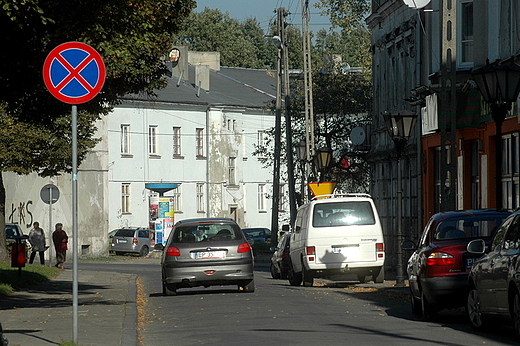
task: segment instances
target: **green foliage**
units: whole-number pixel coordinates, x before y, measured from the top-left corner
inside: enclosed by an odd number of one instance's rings
[[[276,56],[276,48],[265,38],[262,30],[256,19],[248,19],[243,22],[230,18],[229,13],[222,13],[219,9],[214,9],[205,8],[201,13],[193,12],[185,22],[184,29],[177,38],[176,43],[182,45],[186,45],[190,50],[201,51],[211,51],[220,52],[221,65],[232,67],[257,68],[274,68],[272,56]]]
[[[365,19],[370,10],[371,0],[320,0],[315,6],[323,10],[323,14],[329,16],[331,24],[335,27],[340,27],[349,32],[353,29],[363,25]]]
[[[0,295],[7,295],[16,290],[27,287],[31,287],[36,284],[45,282],[57,276],[62,271],[59,269],[54,267],[26,264],[26,266],[21,269],[21,276],[18,268],[11,267],[11,263],[7,261],[0,261]]]

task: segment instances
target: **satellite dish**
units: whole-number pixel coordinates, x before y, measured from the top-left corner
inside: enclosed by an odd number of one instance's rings
[[[361,127],[354,127],[351,131],[350,138],[351,142],[355,145],[359,145],[363,144],[366,138],[366,136],[365,129]]]
[[[429,4],[431,0],[403,0],[406,5],[410,7],[415,9],[419,9],[424,7]]]

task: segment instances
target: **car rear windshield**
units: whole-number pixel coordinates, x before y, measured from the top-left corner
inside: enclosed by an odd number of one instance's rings
[[[507,215],[495,215],[497,216],[479,217],[469,217],[465,218],[449,219],[439,222],[434,231],[434,238],[439,240],[456,239],[471,238],[490,237],[493,235]]]
[[[116,232],[115,236],[120,237],[134,237],[135,231],[136,230],[128,229],[121,229]]]
[[[342,202],[320,203],[314,206],[312,227],[330,227],[339,226],[362,225],[371,225],[375,224],[375,218],[371,203],[367,201],[354,201],[350,202]]]
[[[212,224],[180,225],[175,228],[172,241],[175,242],[187,243],[202,242],[214,242],[241,239],[243,238],[238,227],[230,224]]]

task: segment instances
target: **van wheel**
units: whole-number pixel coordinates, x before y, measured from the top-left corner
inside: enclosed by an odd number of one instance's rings
[[[288,277],[289,283],[293,286],[300,286],[300,285],[302,281],[302,274],[300,273],[295,272],[293,267],[292,262],[289,264]]]
[[[147,247],[146,245],[142,247],[140,251],[140,254],[138,254],[142,257],[146,257],[149,253],[149,250],[148,245]]]
[[[358,280],[360,283],[364,283],[366,282],[366,278],[365,274],[358,274],[357,276]]]
[[[313,286],[314,278],[311,271],[307,270],[303,264],[302,265],[302,276],[303,286],[306,287],[311,287]]]
[[[382,266],[379,270],[379,271],[374,272],[372,276],[374,283],[383,283],[384,281],[384,269]]]

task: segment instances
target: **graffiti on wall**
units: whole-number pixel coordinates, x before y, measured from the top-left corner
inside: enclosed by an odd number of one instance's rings
[[[33,215],[29,207],[34,203],[30,200],[26,202],[20,202],[18,207],[13,202],[11,205],[11,209],[9,213],[8,219],[8,223],[16,223],[20,225],[24,225],[28,228],[32,227],[33,219]]]

